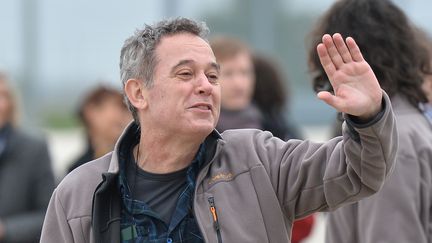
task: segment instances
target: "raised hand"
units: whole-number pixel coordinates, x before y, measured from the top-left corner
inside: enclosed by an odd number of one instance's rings
[[[358,117],[361,120],[367,120],[375,116],[381,110],[382,94],[382,90],[374,73],[369,65],[364,59],[358,47],[353,38],[348,37],[345,42],[340,34],[337,33],[332,36],[327,34],[323,36],[322,41],[317,47],[317,50],[320,61],[329,79],[334,91],[334,95],[326,91],[322,91],[317,94],[318,98],[324,101],[339,111]]]

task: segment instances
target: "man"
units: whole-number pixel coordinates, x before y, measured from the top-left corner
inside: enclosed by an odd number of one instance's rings
[[[54,177],[50,162],[51,162],[46,142],[28,135],[18,127],[17,110],[17,103],[15,99],[11,88],[8,83],[8,76],[0,72],[0,243],[34,243],[39,241],[41,231],[46,208],[53,190],[54,190]]]
[[[84,126],[87,139],[87,147],[85,151],[76,161],[72,163],[67,172],[69,172],[87,162],[96,159],[113,150],[116,141],[124,129],[131,120],[132,119],[124,102],[121,92],[116,89],[106,86],[98,86],[90,91],[86,96],[79,108],[78,117]]]
[[[323,33],[338,32],[356,39],[366,59],[376,73],[381,86],[390,97],[398,126],[398,135],[400,143],[399,149],[395,155],[397,160],[394,171],[378,193],[362,201],[343,207],[328,215],[326,242],[331,243],[405,243],[409,242],[422,243],[432,242],[432,130],[430,125],[418,105],[428,101],[422,89],[423,78],[431,73],[430,56],[413,27],[402,10],[395,5],[389,0],[342,0],[337,2],[324,14],[312,36],[318,44]],[[317,74],[313,84],[317,89],[328,81],[325,70],[321,68],[320,62],[312,43],[309,53],[313,73]]]
[[[213,51],[217,61],[220,66],[220,73],[219,82],[221,89],[221,111],[216,129],[220,132],[230,129],[249,128],[263,129],[263,116],[256,106],[252,102],[252,97],[254,93],[255,78],[254,75],[254,69],[251,52],[246,44],[239,40],[234,38],[221,36],[214,38],[210,41],[210,45]]]
[[[335,87],[340,90],[336,96],[323,92],[317,96],[349,116],[344,137],[334,139],[325,144],[296,140],[285,142],[259,130],[232,130],[219,134],[214,128],[218,120],[220,104],[219,66],[205,37],[206,27],[186,18],[161,22],[138,31],[126,41],[121,52],[120,70],[126,96],[135,121],[124,132],[112,153],[84,165],[67,176],[53,194],[45,220],[41,242],[232,242],[289,242],[291,221],[319,210],[331,210],[345,203],[357,200],[378,191],[392,167],[397,144],[395,123],[388,97],[382,92],[372,71],[363,58],[353,39],[347,39],[348,48],[340,35],[333,37],[325,35],[318,51]]]

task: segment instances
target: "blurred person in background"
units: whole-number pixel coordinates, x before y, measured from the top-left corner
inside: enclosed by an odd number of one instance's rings
[[[419,106],[423,113],[432,125],[432,74],[426,74],[423,81],[422,88],[425,93],[427,98],[427,102],[420,103]],[[423,44],[424,44],[428,51],[429,56],[431,57],[431,62],[432,60],[432,40],[428,35],[428,34],[421,29],[418,29],[418,34],[420,39],[423,40]],[[432,67],[432,62],[431,65]]]
[[[252,100],[254,104],[258,107],[263,116],[262,123],[262,129],[270,132],[275,136],[284,140],[293,139],[302,139],[301,135],[297,127],[285,117],[286,108],[288,104],[289,98],[287,87],[287,82],[284,77],[282,70],[276,60],[260,54],[253,54],[253,65],[255,81],[255,85]]]
[[[432,75],[429,75],[424,78],[424,82],[422,86],[423,91],[424,91],[427,96],[428,100],[428,102],[422,103],[420,104],[420,108],[431,124],[432,124]]]
[[[69,172],[85,163],[100,157],[113,150],[115,143],[123,130],[132,119],[126,105],[123,101],[123,96],[121,92],[116,89],[106,86],[101,85],[89,91],[79,107],[78,113],[79,121],[83,124],[85,131],[87,143],[85,151],[77,160],[73,162],[67,172]]]
[[[220,132],[230,129],[249,128],[263,129],[263,118],[261,113],[257,107],[252,103],[252,97],[254,92],[255,82],[254,69],[251,52],[247,44],[238,39],[230,37],[221,36],[210,39],[210,44],[220,68],[220,76],[219,81],[221,88],[221,108],[219,120],[216,129]]]
[[[431,61],[429,53],[417,34],[415,28],[403,12],[389,0],[339,0],[321,18],[312,34],[313,41],[310,47],[309,52],[311,71],[317,74],[314,80],[315,91],[325,89],[338,94],[341,90],[333,89],[315,51],[315,47],[321,40],[321,36],[325,33],[340,33],[344,35],[353,37],[362,51],[364,57],[369,63],[382,87],[390,96],[398,127],[400,145],[396,155],[397,161],[394,171],[378,193],[361,201],[341,208],[329,214],[326,233],[326,243],[377,243],[410,242],[423,243],[432,242],[432,129],[419,108],[419,104],[427,102],[427,98],[422,89],[423,80],[425,76],[431,74]],[[343,61],[350,60],[348,56],[341,56]],[[350,129],[343,125],[343,131]]]
[[[50,196],[54,188],[54,178],[47,146],[46,142],[28,135],[18,128],[17,108],[17,104],[12,91],[8,83],[8,78],[4,73],[0,73],[0,243],[30,243],[39,242],[39,239],[46,208],[48,204]]]
[[[353,39],[344,42],[341,36],[333,38],[327,35],[323,37],[325,43],[318,44],[318,51],[335,87],[345,89],[346,96],[334,96],[324,91],[317,96],[330,105],[349,114],[347,121],[349,128],[343,137],[320,143],[291,139],[286,142],[258,129],[236,129],[218,133],[215,128],[219,115],[221,100],[221,88],[219,84],[220,68],[206,37],[208,32],[206,25],[186,18],[178,18],[158,22],[138,30],[124,42],[120,56],[120,72],[127,103],[134,119],[119,139],[113,152],[84,165],[68,174],[53,193],[44,222],[41,242],[48,243],[188,242],[270,242],[275,243],[290,242],[290,231],[294,220],[321,210],[331,210],[376,192],[392,169],[397,148],[397,133],[393,114],[388,96],[381,89],[369,65],[362,59],[361,54]],[[333,42],[348,44],[353,61],[342,64],[331,60],[347,53],[329,53],[334,47]]]

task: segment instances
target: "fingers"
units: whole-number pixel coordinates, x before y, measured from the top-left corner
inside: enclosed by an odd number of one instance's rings
[[[322,43],[326,49],[326,51],[335,68],[338,69],[345,63],[348,63],[354,61],[362,61],[364,60],[359,48],[352,37],[348,37],[345,42],[342,37],[340,33],[336,33],[332,36],[328,35],[330,34],[325,34],[322,39]]]
[[[341,111],[342,111],[342,106],[340,98],[331,94],[330,92],[326,91],[322,91],[317,94],[318,98],[324,101],[325,102],[329,105],[335,108],[336,110]]]
[[[322,39],[322,43],[324,44],[331,59],[337,70],[338,69],[344,64],[344,62],[337,48],[336,47],[332,37],[330,36],[331,35],[325,34]]]
[[[346,43],[348,47],[352,57],[354,61],[359,62],[359,61],[363,61],[364,59],[358,46],[355,41],[352,37],[348,37],[346,40]]]
[[[342,37],[339,33],[337,33],[333,35],[333,41],[341,57],[345,64],[346,63],[350,62],[353,60],[350,52]]]
[[[328,77],[331,77],[336,70],[336,68],[327,51],[327,49],[324,44],[320,43],[317,47],[317,51],[321,64],[323,67]]]

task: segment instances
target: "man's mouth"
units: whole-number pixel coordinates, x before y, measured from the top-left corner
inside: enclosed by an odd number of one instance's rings
[[[212,110],[212,105],[208,104],[201,103],[197,104],[196,104],[191,107],[191,108],[203,110]]]

